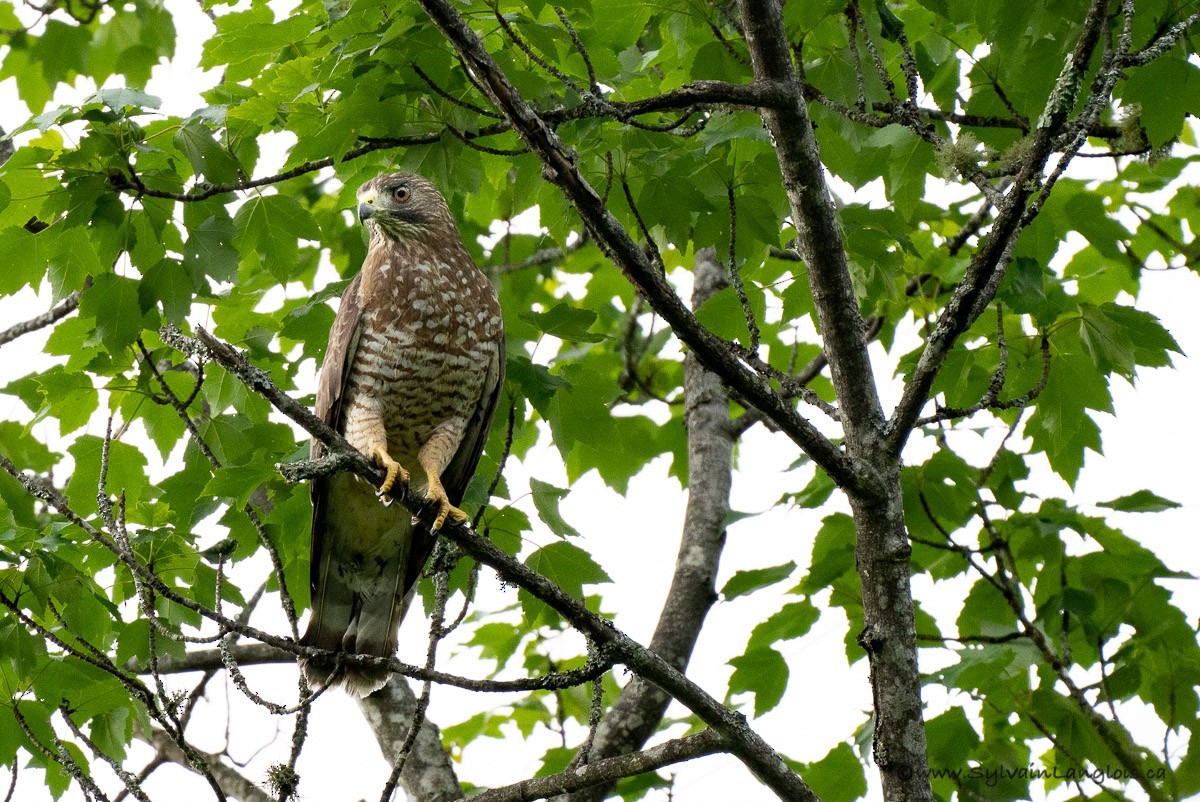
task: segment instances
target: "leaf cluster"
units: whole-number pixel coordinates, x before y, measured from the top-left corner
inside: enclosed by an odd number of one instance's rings
[[[0,302],[29,289],[78,311],[55,320],[29,371],[0,387],[22,410],[0,424],[0,456],[62,491],[78,521],[44,507],[12,473],[0,473],[0,681],[0,767],[30,760],[57,798],[102,754],[121,762],[134,738],[163,723],[126,682],[140,667],[190,654],[184,639],[210,635],[197,610],[147,593],[138,574],[86,531],[121,525],[131,555],[173,591],[208,609],[251,615],[261,585],[269,603],[293,613],[307,607],[309,501],[273,467],[305,456],[307,438],[223,367],[184,357],[158,339],[160,325],[199,326],[241,349],[281,390],[307,399],[334,314],[331,304],[360,265],[366,245],[349,212],[357,186],[384,169],[418,171],[442,187],[474,260],[498,283],[509,340],[508,378],[499,415],[465,505],[481,509],[478,531],[594,611],[605,610],[606,565],[587,549],[572,487],[590,472],[622,495],[659,460],[685,486],[689,476],[683,349],[669,326],[596,244],[594,226],[543,173],[543,164],[418,4],[303,0],[283,16],[265,2],[204,4],[213,24],[198,64],[214,77],[197,108],[180,114],[151,80],[153,67],[175,57],[178,21],[155,0],[100,6],[88,18],[56,5],[35,20],[0,0],[1,81],[11,77],[30,115],[0,171]],[[920,426],[938,450],[900,473],[914,572],[948,593],[916,602],[915,632],[935,669],[922,682],[964,705],[928,718],[930,769],[1115,766],[1130,743],[1166,799],[1200,790],[1197,638],[1163,581],[1185,577],[1105,517],[1032,486],[1034,455],[1074,486],[1113,406],[1112,385],[1168,365],[1180,346],[1138,297],[1157,269],[1195,270],[1200,193],[1188,185],[1200,88],[1191,40],[1181,38],[1163,55],[1129,68],[1094,124],[1051,143],[1063,155],[1076,132],[1106,169],[1065,174],[1031,209],[995,294],[995,314],[980,314],[947,350]],[[732,281],[695,311],[699,324],[810,417],[836,430],[840,417],[793,207],[759,100],[746,100],[755,74],[740,18],[724,4],[596,0],[571,4],[462,2],[457,8],[617,221],[683,294],[699,252],[712,248]],[[934,0],[901,4],[787,3],[783,12],[824,168],[844,198],[835,211],[858,311],[906,384],[919,374],[940,318],[997,219],[996,200],[1031,147],[1087,10],[1084,3],[965,4]],[[771,598],[776,606],[727,649],[726,705],[760,716],[782,712],[799,677],[793,649],[823,616],[844,614],[847,663],[863,659],[864,613],[853,517],[833,510],[834,479],[801,458],[780,504],[826,511],[810,549],[729,576],[720,595],[732,607]],[[575,670],[588,656],[563,614],[523,589],[500,610],[475,605],[479,572],[465,559],[451,566],[441,602],[463,606],[461,648],[488,663],[491,675]],[[480,738],[559,739],[541,755],[543,775],[565,770],[576,742],[621,690],[609,672],[597,700],[586,686],[527,692],[442,729],[452,755]],[[867,725],[858,733],[833,733],[826,757],[796,767],[822,799],[865,795]],[[933,777],[937,797],[1026,798],[1032,780],[1015,775],[996,785],[979,778]],[[1129,37],[1148,48],[1184,17],[1176,3],[1150,0],[1129,20]],[[957,447],[956,435],[974,425],[1007,430],[1003,446],[981,460]],[[564,471],[515,484],[511,466],[551,447]],[[1143,489],[1111,502],[1113,512],[1159,512],[1175,504]],[[1157,737],[1137,741],[1118,714],[1137,705],[1151,711]],[[763,420],[742,398],[729,401],[735,437]],[[641,778],[619,788],[631,800],[664,780]],[[83,77],[102,88],[55,107]],[[427,611],[440,604],[434,582],[421,583]],[[108,417],[118,434],[98,437],[95,423]],[[1116,794],[1130,782],[1098,782]]]

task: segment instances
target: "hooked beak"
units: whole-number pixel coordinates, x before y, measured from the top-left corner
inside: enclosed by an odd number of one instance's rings
[[[376,196],[373,191],[363,194],[360,198],[357,208],[357,215],[360,223],[364,223],[375,215],[376,211],[374,204]]]

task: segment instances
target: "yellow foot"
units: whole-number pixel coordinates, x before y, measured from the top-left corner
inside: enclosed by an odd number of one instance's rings
[[[439,477],[431,473],[427,475],[429,481],[426,498],[439,504],[439,511],[431,528],[436,531],[441,528],[447,517],[459,522],[467,521],[469,516],[459,508],[453,506],[450,502]]]
[[[383,468],[387,471],[385,479],[378,489],[376,494],[384,499],[385,504],[390,503],[390,499],[386,497],[395,484],[397,478],[399,478],[402,486],[406,486],[410,478],[408,472],[397,462],[391,458],[384,447],[376,446],[371,449],[371,457]]]

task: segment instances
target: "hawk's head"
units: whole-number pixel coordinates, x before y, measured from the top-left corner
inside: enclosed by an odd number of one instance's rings
[[[410,173],[388,173],[380,175],[363,185],[357,192],[357,212],[359,220],[368,226],[373,234],[378,233],[390,239],[424,239],[457,231],[446,201],[434,185],[420,176]]]

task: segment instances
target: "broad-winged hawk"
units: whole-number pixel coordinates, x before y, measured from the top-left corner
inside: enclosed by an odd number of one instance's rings
[[[358,215],[369,231],[369,247],[362,269],[345,291],[330,336],[316,396],[316,414],[388,471],[382,491],[404,481],[440,505],[433,531],[447,519],[466,520],[458,506],[482,453],[503,381],[505,361],[504,330],[496,289],[470,258],[445,199],[429,181],[407,172],[380,175],[358,190]],[[436,536],[399,504],[381,505],[373,488],[348,472],[312,483],[313,515],[311,553],[312,618],[300,643],[328,650],[389,657],[395,653],[398,629]],[[341,683],[349,693],[363,697],[386,684],[388,671],[339,666],[335,660],[307,659],[301,663],[311,684]],[[314,440],[312,457],[322,456],[322,446]]]

